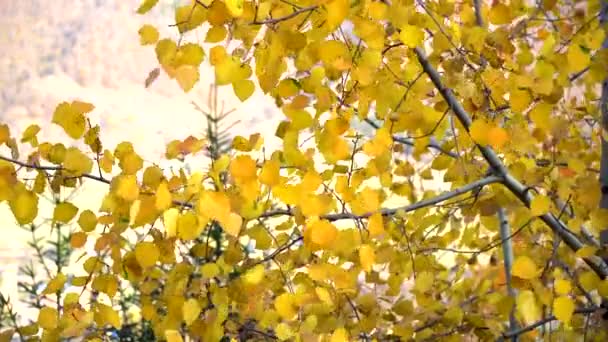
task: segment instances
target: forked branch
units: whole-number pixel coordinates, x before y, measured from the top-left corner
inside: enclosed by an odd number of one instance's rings
[[[422,49],[418,46],[415,50],[417,58],[424,70],[464,128],[468,131],[472,121],[470,116],[456,98],[451,90],[444,85],[438,72],[430,63]],[[503,183],[525,206],[529,207],[532,200],[534,198],[524,185],[509,172],[498,156],[491,147],[478,145],[477,146],[486,161],[494,171],[498,175],[503,177]],[[583,247],[583,243],[556,217],[551,213],[547,213],[538,217],[557,234],[572,250],[576,251]],[[582,258],[602,279],[608,278],[608,267],[604,261],[598,256]]]

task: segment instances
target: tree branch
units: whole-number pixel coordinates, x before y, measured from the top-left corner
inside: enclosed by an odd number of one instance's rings
[[[301,14],[312,11],[316,10],[319,6],[317,5],[301,8],[285,16],[277,18],[272,18],[260,21],[255,20],[250,24],[255,25],[274,24],[291,19]]]
[[[70,171],[60,166],[44,166],[22,162],[21,161],[2,156],[0,154],[0,159],[20,166],[32,169],[46,171]],[[82,177],[92,179],[106,184],[110,184],[110,181],[102,177],[91,174],[87,174],[86,173],[75,177],[77,178]]]
[[[435,142],[429,142],[427,148],[435,150],[441,153],[449,156],[453,158],[458,158],[457,154],[451,151],[446,150],[437,143]],[[415,146],[414,142],[412,138],[407,138],[396,136],[398,135],[393,135],[392,138],[393,140],[405,145],[411,146]],[[380,126],[372,120],[366,117],[365,122],[371,126],[376,129],[380,129]]]
[[[425,72],[429,77],[457,118],[467,132],[472,122],[471,118],[449,88],[445,87],[442,82],[439,74],[426,57],[424,51],[419,47],[414,49],[417,57]],[[491,147],[478,145],[477,146],[484,158],[496,173],[504,178],[503,183],[525,206],[529,207],[533,197],[526,187],[510,173]],[[540,219],[556,233],[572,250],[576,251],[583,247],[583,243],[558,219],[551,213],[547,213],[540,216]],[[600,257],[592,257],[582,258],[603,280],[608,276],[608,267]]]
[[[513,331],[503,334],[503,339],[511,338],[518,336],[535,329],[541,326],[558,319],[553,315],[547,317],[529,325]],[[594,313],[602,308],[599,307],[592,307],[588,308],[575,309],[574,314],[582,314],[586,315]]]
[[[601,195],[599,207],[603,209],[608,209],[608,141],[604,138],[605,134],[608,130],[608,77],[605,77],[602,83],[602,90],[599,104],[601,117],[601,128],[603,133],[600,134],[601,140],[600,174],[599,179]],[[601,3],[601,8],[599,16],[600,25],[604,27],[607,34],[608,30],[605,25],[608,24],[608,0],[603,0]],[[600,233],[600,243],[602,248],[608,247],[608,226],[605,226]],[[604,50],[608,50],[608,35],[607,35],[604,40],[601,49]],[[608,256],[604,254],[604,260],[608,260]]]
[[[394,215],[399,211],[408,212],[431,206],[466,193],[477,189],[489,184],[501,182],[502,178],[498,176],[490,176],[468,184],[462,187],[440,194],[440,195],[404,206],[396,208],[386,209],[381,209],[380,212],[383,216],[389,216]],[[361,219],[369,217],[374,214],[370,212],[360,215],[349,213],[330,214],[320,217],[329,221],[335,221],[349,219]],[[286,215],[293,216],[294,214],[290,209],[279,209],[266,212],[259,216],[259,218],[263,218]]]

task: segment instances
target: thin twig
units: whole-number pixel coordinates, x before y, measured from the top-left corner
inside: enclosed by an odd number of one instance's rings
[[[297,16],[304,13],[309,12],[316,10],[319,6],[317,5],[312,5],[314,6],[310,6],[302,8],[301,8],[285,16],[277,18],[272,18],[260,21],[254,21],[250,24],[254,25],[275,24],[284,21],[288,20]]]

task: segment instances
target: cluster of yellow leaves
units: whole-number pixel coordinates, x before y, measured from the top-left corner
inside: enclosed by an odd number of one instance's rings
[[[478,250],[499,230],[493,214],[504,205],[514,226],[552,212],[555,197],[572,199],[574,218],[560,217],[578,234],[584,224],[597,233],[608,215],[597,208],[598,186],[589,171],[599,159],[584,119],[596,116],[594,85],[605,77],[605,57],[600,50],[604,30],[587,23],[597,3],[565,20],[544,23],[528,20],[541,9],[558,17],[561,1],[547,1],[531,6],[522,1],[482,3],[478,14],[470,1],[393,2],[333,0],[292,4],[279,1],[191,0],[175,8],[175,27],[181,38],[162,37],[154,26],[146,23],[138,30],[140,44],[153,46],[161,69],[188,93],[200,80],[200,69],[207,56],[218,86],[230,85],[241,102],[251,97],[257,87],[272,96],[285,117],[274,133],[284,145],[267,158],[260,134],[233,138],[234,154],[220,156],[208,169],[191,172],[148,166],[128,141],[111,150],[102,148],[99,126],[89,127],[88,118],[94,106],[77,100],[57,106],[52,119],[71,139],[82,140],[90,151],[59,143],[39,142],[40,125],[27,126],[19,140],[35,149],[28,157],[29,166],[49,162],[55,166],[38,171],[31,182],[18,179],[14,164],[0,160],[0,201],[6,201],[19,225],[31,224],[39,215],[39,197],[48,187],[56,194],[76,186],[78,177],[100,178],[102,172],[113,175],[98,212],[82,210],[65,198],[55,203],[51,223],[80,227],[70,233],[70,246],[97,253],[82,260],[85,275],[71,277],[61,272],[47,282],[42,295],[64,294],[62,311],[47,305],[40,310],[34,334],[42,327],[44,340],[81,335],[91,326],[120,328],[127,319],[113,305],[124,280],[140,293],[140,316],[151,323],[157,338],[181,342],[186,336],[212,342],[245,329],[254,321],[259,332],[273,334],[277,339],[347,341],[363,333],[380,335],[389,331],[402,339],[434,339],[448,331],[454,341],[475,333],[479,339],[497,338],[514,304],[520,324],[535,324],[548,308],[567,329],[582,329],[573,316],[582,290],[608,296],[608,283],[583,269],[577,281],[558,271],[550,257],[574,265],[574,259],[546,248],[547,234],[534,224],[512,237],[517,257],[512,266],[515,299],[504,290],[505,272],[490,266],[478,274],[474,262],[455,255],[456,267],[449,270],[434,251],[459,245]],[[516,204],[500,186],[484,188],[473,203],[456,201],[446,206],[389,215],[382,209],[390,197],[406,204],[439,194],[416,183],[442,178],[455,188],[486,172],[474,145],[494,148],[515,176],[537,190],[527,207]],[[466,130],[418,64],[415,48],[426,50],[447,86],[474,119]],[[181,161],[205,149],[206,140],[192,136],[167,144],[165,158]],[[67,291],[71,286],[90,288],[110,300],[83,306],[79,294]],[[7,125],[0,125],[0,146],[6,145],[15,160],[20,153]],[[425,167],[419,165],[429,146],[443,152]],[[568,96],[576,75],[586,103]],[[372,137],[359,136],[355,120],[375,127]],[[187,40],[185,35],[204,27],[204,45]],[[136,13],[143,14],[153,9],[159,0],[143,0]],[[575,257],[592,257],[599,251],[592,246],[577,250]],[[126,236],[133,230],[144,233],[130,248]],[[404,140],[412,152],[406,161],[402,156]],[[407,299],[402,286],[413,284]],[[98,162],[100,177],[91,174]]]

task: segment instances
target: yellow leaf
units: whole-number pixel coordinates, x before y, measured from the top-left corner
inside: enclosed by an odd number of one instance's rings
[[[362,245],[359,249],[359,255],[360,263],[364,271],[368,273],[371,272],[373,265],[375,262],[375,252],[373,248],[371,246],[367,245]]]
[[[533,292],[529,290],[522,290],[518,295],[516,301],[516,305],[518,313],[522,316],[526,325],[532,324],[540,319],[541,315],[541,310],[536,300],[535,296]]]
[[[380,207],[381,203],[380,192],[377,190],[366,187],[360,192],[356,194],[354,201],[351,202],[353,213],[357,215],[361,215],[367,213],[376,212]]]
[[[220,273],[220,270],[217,264],[213,263],[205,263],[201,268],[201,273],[204,279],[207,279],[215,277]]]
[[[172,195],[169,190],[167,182],[162,181],[158,186],[156,193],[155,202],[155,206],[157,210],[163,211],[171,207],[172,203]]]
[[[568,68],[571,73],[577,72],[589,66],[591,60],[590,55],[586,52],[577,44],[574,43],[569,46],[567,56]]]
[[[328,40],[322,42],[319,47],[319,57],[326,67],[329,66],[334,68],[338,70],[345,70],[349,69],[352,65],[352,56],[347,45],[341,41],[335,40]]]
[[[118,290],[118,282],[115,276],[110,274],[102,274],[97,276],[93,282],[93,288],[98,291],[107,294],[111,299],[115,295]]]
[[[316,295],[318,296],[320,300],[329,305],[333,305],[333,301],[331,295],[328,290],[322,287],[316,287],[315,290]]]
[[[177,232],[178,237],[183,240],[194,240],[202,233],[204,226],[200,224],[197,217],[194,212],[188,211],[178,217],[176,226]],[[168,229],[167,231],[169,235],[170,230]]]
[[[208,10],[204,7],[192,1],[191,3],[183,6],[177,7],[175,10],[175,15],[174,17],[180,34],[194,29],[201,25],[205,22],[207,18],[207,14]],[[200,3],[204,4],[209,7],[212,1],[206,0],[201,0]]]
[[[91,104],[75,101],[71,103],[63,102],[56,107],[53,117],[52,122],[61,126],[68,135],[69,136],[74,139],[78,139],[82,137],[86,129],[86,119],[84,114],[93,110],[94,108]]]
[[[225,39],[228,32],[224,26],[212,26],[207,32],[207,34],[205,38],[205,42],[210,43],[217,43],[221,42]]]
[[[243,14],[244,10],[244,1],[242,0],[226,0],[225,3],[227,8],[233,17],[239,17]]]
[[[529,116],[531,120],[535,125],[535,126],[544,130],[549,130],[551,127],[551,116],[553,105],[543,102],[538,104],[530,111]]]
[[[243,221],[241,216],[235,213],[230,213],[225,219],[221,220],[220,221],[220,225],[221,223],[222,227],[229,235],[237,237],[239,235]]]
[[[241,81],[233,82],[232,84],[235,94],[239,99],[242,102],[246,100],[254,93],[255,89],[255,85],[253,81],[249,80],[239,80]]]
[[[277,312],[283,319],[288,320],[292,320],[296,316],[297,312],[294,306],[294,299],[291,294],[287,293],[283,293],[276,297],[274,303],[274,307]]]
[[[230,200],[226,194],[222,192],[203,192],[197,204],[197,208],[198,212],[205,216],[220,221],[218,220],[226,219],[230,212],[231,207]]]
[[[58,325],[58,318],[59,314],[55,308],[48,307],[44,307],[40,309],[37,322],[38,322],[39,326],[46,330],[51,330],[55,329]]]
[[[65,155],[63,162],[63,167],[67,170],[71,172],[76,176],[91,172],[93,165],[93,161],[78,149],[74,147],[71,147],[66,150]]]
[[[8,125],[4,124],[1,124],[0,127],[0,145],[1,145],[9,141],[10,139],[10,131]]]
[[[259,264],[252,268],[253,269],[248,270],[244,276],[244,279],[246,283],[254,285],[260,283],[264,278],[265,269],[263,265]]]
[[[524,279],[533,279],[537,277],[538,271],[536,265],[532,259],[526,256],[519,256],[515,261],[513,265],[512,272],[514,276]]]
[[[230,170],[231,174],[238,183],[246,183],[252,181],[256,179],[256,165],[254,160],[250,157],[246,155],[240,155],[233,160],[230,165]]]
[[[182,309],[183,318],[187,325],[190,325],[198,318],[201,311],[201,307],[199,302],[198,300],[194,298],[190,298],[183,304]]]
[[[528,90],[514,90],[510,92],[509,99],[511,108],[514,112],[521,113],[525,111],[529,106],[532,101],[532,98]]]
[[[384,226],[382,214],[379,212],[375,213],[369,217],[368,225],[367,227],[371,237],[376,237],[383,234],[384,232]]]
[[[176,56],[177,50],[177,44],[170,39],[166,38],[161,40],[157,42],[155,49],[156,55],[159,62],[162,66],[169,65],[173,61]]]
[[[348,14],[350,7],[350,0],[333,0],[324,5],[327,12],[327,18],[326,20],[329,31],[333,31],[339,27],[342,23]]]
[[[46,287],[43,291],[42,294],[54,294],[61,290],[65,284],[66,280],[67,282],[67,277],[62,273],[58,273],[54,278],[49,281]]]
[[[422,293],[429,291],[433,286],[434,281],[434,277],[433,273],[426,271],[419,273],[416,278],[414,289]]]
[[[335,330],[331,336],[330,342],[347,342],[349,341],[347,332],[344,327],[340,327]]]
[[[119,178],[116,193],[118,196],[129,202],[134,201],[138,198],[139,194],[139,187],[137,183],[137,179],[135,175],[124,175]]]
[[[15,218],[20,225],[28,224],[32,222],[36,217],[38,212],[38,196],[34,193],[30,191],[24,190],[23,191],[19,191],[17,195],[9,201],[9,205],[12,212]]]
[[[414,48],[420,45],[423,41],[425,36],[423,31],[419,27],[411,25],[404,25],[401,29],[399,36],[400,40],[409,48]]]
[[[290,326],[283,322],[278,324],[275,330],[276,332],[277,337],[280,341],[284,341],[290,339],[294,334],[294,333],[290,327]]]
[[[154,44],[158,41],[159,35],[159,33],[155,27],[151,25],[147,24],[145,24],[140,28],[138,32],[140,36],[140,44],[143,45],[147,45]]]
[[[118,163],[120,167],[125,175],[134,175],[144,166],[144,162],[138,154],[131,150],[120,155],[119,159],[120,159],[119,163]]]
[[[64,223],[68,223],[77,214],[78,210],[76,206],[69,202],[63,202],[55,205],[53,216],[53,220],[59,222]]]
[[[568,294],[571,290],[571,286],[570,281],[563,279],[559,279],[555,281],[554,287],[557,294],[562,295]]]
[[[490,131],[491,127],[485,120],[481,119],[476,119],[469,128],[469,132],[472,139],[478,144],[483,146],[489,144],[489,140],[488,133]]]
[[[97,218],[95,214],[90,210],[87,209],[80,214],[78,221],[78,223],[81,228],[84,232],[90,232],[94,230],[97,224]]]
[[[144,0],[141,4],[137,10],[137,13],[140,14],[144,14],[150,10],[157,4],[158,0]]]
[[[37,137],[36,136],[40,130],[40,126],[34,124],[27,127],[22,136],[21,142],[30,142],[33,147],[34,145],[34,147],[38,145]]]
[[[507,5],[497,2],[490,10],[489,16],[489,20],[491,24],[498,25],[507,24],[511,22],[512,18],[511,17],[511,9]]]
[[[326,220],[318,220],[307,227],[311,230],[311,238],[312,242],[321,246],[322,247],[329,247],[333,243],[336,238],[338,234],[338,230],[333,224]]]
[[[235,57],[231,56],[226,56],[223,60],[219,62],[215,65],[215,69],[216,83],[219,85],[225,85],[236,82],[242,78],[239,77],[240,73],[240,64],[239,60]]]
[[[177,232],[177,225],[179,214],[179,210],[176,208],[170,208],[163,213],[163,222],[167,236],[167,237],[171,237],[176,236]]]
[[[176,54],[175,59],[175,66],[189,65],[198,68],[204,59],[205,53],[203,49],[200,45],[193,43],[189,43],[180,46]]]
[[[328,213],[331,208],[332,199],[330,195],[326,194],[319,194],[321,195],[311,194],[304,195],[294,194],[299,197],[299,207],[301,208],[302,214],[307,217],[316,216],[320,216],[324,214]]]
[[[199,79],[199,72],[198,67],[193,66],[189,65],[182,65],[176,69],[175,73],[175,77],[178,83],[182,89],[186,92],[190,91],[194,86]]]
[[[158,260],[160,256],[160,252],[157,246],[152,242],[141,242],[136,245],[135,250],[135,256],[137,261],[141,266],[142,268],[146,268],[154,266]]]
[[[105,305],[99,302],[96,302],[95,307],[95,320],[98,325],[101,326],[108,324],[118,329],[120,328],[122,324],[119,316],[118,312],[114,310],[111,306]]]
[[[497,149],[501,148],[508,140],[509,136],[505,129],[501,128],[502,127],[494,126],[496,127],[491,128],[487,134],[488,143],[494,148]]]
[[[573,314],[575,309],[574,301],[569,297],[565,296],[561,296],[554,300],[553,305],[553,311],[556,318],[560,321],[569,326]]]
[[[590,257],[597,254],[597,248],[593,246],[585,246],[576,251],[575,255],[578,257],[583,258]]]
[[[531,214],[534,216],[540,216],[545,214],[549,212],[551,205],[551,201],[547,196],[543,195],[538,195],[531,201],[530,206]]]
[[[109,173],[112,171],[112,167],[114,163],[114,157],[110,150],[105,150],[103,154],[103,156],[100,162],[100,165],[103,171]]]

